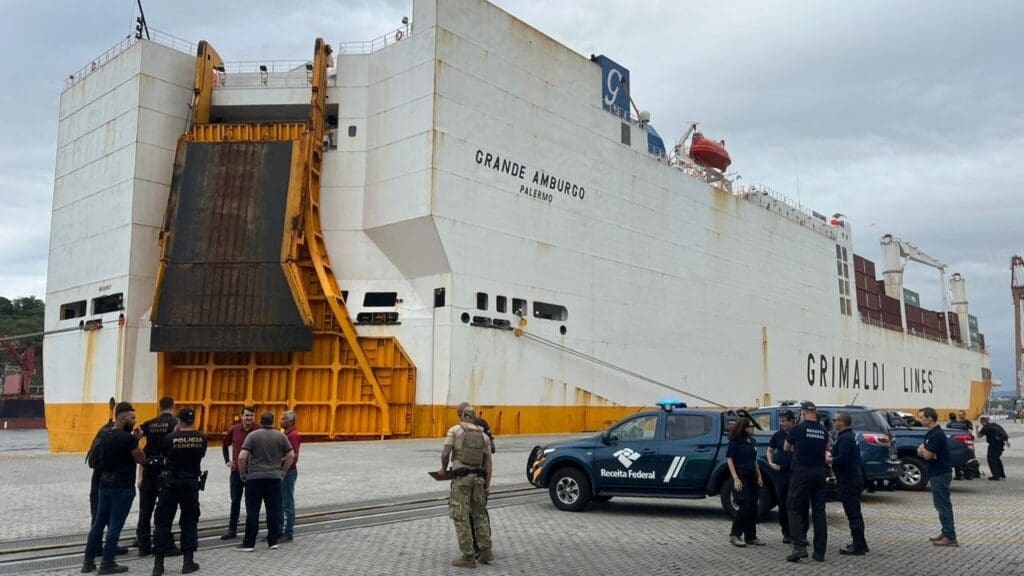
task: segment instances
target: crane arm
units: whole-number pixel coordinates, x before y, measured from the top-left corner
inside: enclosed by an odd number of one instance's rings
[[[937,269],[943,272],[948,268],[943,262],[929,255],[915,246],[899,238],[888,235],[883,238],[883,243],[890,243],[894,244],[898,247],[901,258],[914,261]]]

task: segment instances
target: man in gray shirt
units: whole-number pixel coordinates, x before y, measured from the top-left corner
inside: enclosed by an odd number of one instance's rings
[[[282,523],[282,508],[281,489],[282,479],[294,460],[295,456],[290,442],[282,432],[274,428],[274,414],[268,411],[263,413],[260,419],[261,428],[252,432],[246,436],[239,457],[238,467],[240,475],[245,484],[246,523],[243,541],[237,548],[248,553],[254,550],[259,527],[259,517],[261,505],[265,505],[266,510],[268,534],[267,541],[270,549],[277,549]]]

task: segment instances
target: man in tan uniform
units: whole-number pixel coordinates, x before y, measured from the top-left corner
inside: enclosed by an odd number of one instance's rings
[[[453,519],[461,553],[461,557],[452,562],[453,567],[475,567],[477,558],[481,563],[488,564],[493,560],[490,526],[486,508],[492,473],[490,443],[482,428],[474,424],[476,413],[472,406],[466,406],[461,410],[460,417],[461,422],[448,430],[441,458],[441,475],[446,472],[450,459],[453,468],[449,508],[449,516]],[[474,557],[474,537],[480,551]]]

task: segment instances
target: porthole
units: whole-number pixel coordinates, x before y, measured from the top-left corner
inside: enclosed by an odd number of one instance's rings
[[[464,324],[468,324],[469,323],[471,318],[469,313],[462,313],[461,316],[461,320]]]

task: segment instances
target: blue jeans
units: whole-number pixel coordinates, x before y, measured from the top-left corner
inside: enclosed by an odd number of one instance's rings
[[[942,527],[942,535],[951,540],[957,540],[954,524],[954,518],[952,504],[950,496],[950,486],[952,478],[952,472],[947,472],[944,474],[930,477],[929,483],[933,498],[933,504],[938,513],[940,522]]]
[[[295,511],[295,499],[294,495],[297,478],[297,468],[292,468],[286,474],[281,484],[282,504],[284,520],[282,531],[282,535],[289,537],[294,537]]]
[[[104,529],[106,529],[106,538],[102,553],[102,565],[113,565],[121,532],[136,495],[136,490],[134,485],[125,488],[119,487],[106,487],[101,485],[99,491],[99,497],[96,516],[90,530],[85,551],[85,562],[91,562],[99,554],[101,545],[104,541]]]

